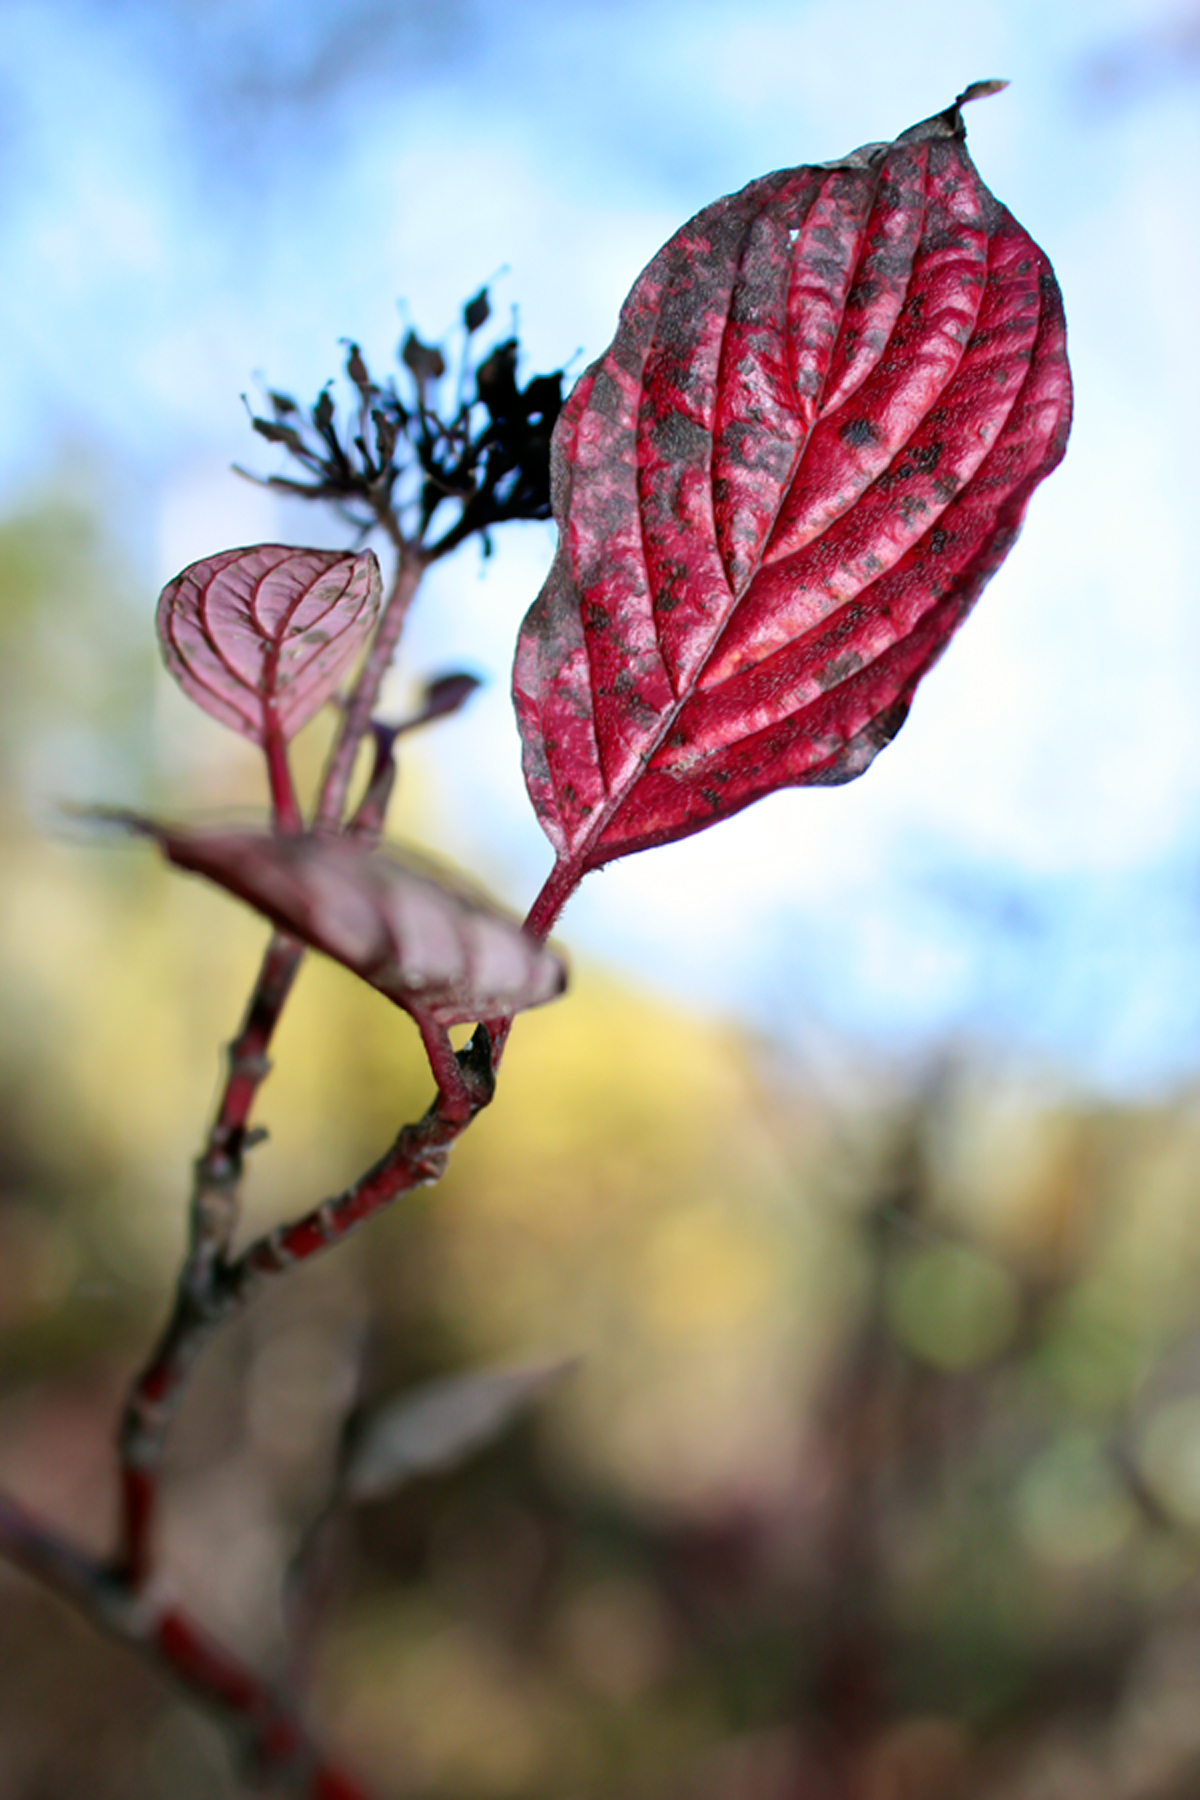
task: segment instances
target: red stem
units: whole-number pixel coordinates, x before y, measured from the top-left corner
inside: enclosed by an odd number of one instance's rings
[[[467,1123],[473,1113],[471,1092],[453,1048],[446,1028],[426,1016],[414,1014],[430,1066],[438,1088],[437,1113],[446,1122]]]
[[[441,1177],[451,1145],[492,1094],[493,1072],[504,1038],[493,1047],[483,1027],[466,1052],[456,1056],[444,1027],[418,1020],[439,1095],[423,1120],[404,1128],[389,1152],[350,1189],[229,1260],[236,1225],[249,1117],[259,1088],[269,1070],[268,1049],[303,955],[303,946],[277,932],[270,941],[238,1035],[229,1047],[228,1070],[212,1126],[195,1170],[188,1251],[178,1282],[174,1310],[154,1354],[131,1391],[121,1426],[122,1524],[120,1549],[111,1566],[100,1566],[50,1535],[0,1496],[0,1553],[71,1596],[81,1609],[171,1669],[189,1690],[250,1732],[263,1769],[302,1781],[312,1800],[365,1800],[362,1788],[317,1753],[291,1709],[283,1705],[260,1678],[209,1638],[178,1608],[154,1605],[150,1583],[159,1466],[171,1417],[197,1355],[219,1325],[245,1305],[262,1280],[333,1244],[401,1193]],[[385,520],[398,550],[398,565],[384,612],[332,752],[316,808],[316,827],[335,828],[342,821],[357,753],[427,559],[401,540],[394,520]],[[276,829],[287,833],[304,830],[282,736],[270,717],[264,746]]]
[[[148,1469],[123,1454],[121,1470],[121,1545],[116,1561],[117,1578],[133,1592],[140,1592],[150,1578],[152,1566],[153,1528],[155,1520],[158,1482]],[[139,1417],[145,1406],[144,1383],[139,1383]]]
[[[392,661],[408,611],[426,567],[425,557],[409,546],[400,546],[400,559],[388,601],[361,674],[346,711],[345,720],[329,761],[315,817],[316,826],[328,828],[338,825],[343,813],[359,745],[368,730],[383,680]]]
[[[120,1432],[123,1508],[120,1545],[113,1569],[135,1589],[145,1582],[152,1566],[152,1537],[157,1495],[156,1473],[172,1413],[197,1352],[210,1334],[216,1275],[225,1261],[236,1226],[249,1118],[258,1091],[269,1070],[268,1049],[304,954],[303,945],[277,932],[270,941],[238,1036],[229,1047],[228,1072],[208,1139],[195,1168],[189,1252],[178,1282],[175,1307],[156,1348],[128,1397]],[[332,825],[341,820],[359,742],[369,728],[372,711],[426,563],[400,539],[394,521],[382,520],[397,546],[398,562],[378,631],[357,682],[317,800],[316,824]],[[283,831],[301,831],[304,823],[295,797],[285,746],[273,714],[268,712],[264,745],[276,827]]]
[[[297,1718],[293,1708],[256,1673],[215,1643],[182,1608],[146,1597],[133,1602],[104,1566],[45,1527],[16,1503],[0,1495],[0,1555],[68,1599],[158,1667],[168,1670],[227,1723],[247,1733],[261,1771],[301,1783],[310,1800],[367,1800],[366,1789],[319,1751]]]
[[[303,818],[295,795],[285,741],[272,709],[268,707],[263,747],[266,761],[273,816],[276,829],[282,833],[299,834],[303,829]]]
[[[239,1175],[248,1119],[258,1091],[270,1068],[267,1052],[303,956],[305,947],[296,940],[276,931],[270,940],[238,1034],[229,1046],[227,1078],[200,1165],[210,1183],[227,1181],[231,1172]]]
[[[190,1249],[180,1274],[175,1309],[162,1337],[128,1396],[120,1430],[123,1499],[121,1541],[115,1564],[118,1577],[136,1591],[148,1578],[152,1565],[152,1539],[157,1497],[156,1469],[174,1405],[199,1347],[196,1313],[210,1292],[216,1271],[227,1255],[236,1226],[249,1116],[259,1088],[269,1072],[268,1048],[299,968],[304,946],[277,932],[270,940],[238,1035],[228,1047],[227,1076],[205,1147],[196,1164],[190,1210]]]
[[[243,1307],[264,1279],[284,1272],[290,1267],[341,1242],[352,1231],[399,1196],[418,1186],[435,1184],[444,1172],[450,1148],[478,1112],[490,1102],[493,1089],[490,1046],[485,1027],[466,1051],[457,1055],[446,1045],[458,1071],[458,1092],[443,1091],[421,1121],[405,1126],[384,1156],[354,1184],[297,1220],[259,1239],[230,1267],[222,1305],[227,1309]]]
[[[572,861],[560,859],[555,865],[531,907],[524,923],[524,929],[540,943],[544,943],[566,904],[579,885],[585,872]]]

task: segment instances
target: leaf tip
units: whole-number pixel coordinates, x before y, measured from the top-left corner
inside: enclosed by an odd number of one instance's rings
[[[84,825],[94,826],[98,829],[125,832],[138,836],[153,838],[158,836],[157,830],[151,822],[130,809],[112,805],[63,801],[58,804],[57,810],[65,819]]]
[[[954,105],[956,109],[973,102],[997,94],[1011,85],[1008,79],[995,78],[971,82],[956,98]]]
[[[1011,84],[1007,79],[993,78],[972,82],[941,112],[921,121],[903,133],[894,141],[898,144],[913,144],[939,138],[966,139],[966,127],[960,109],[965,105],[1001,92]],[[856,152],[855,157],[861,157],[864,152]],[[869,151],[873,146],[865,146],[864,150]]]

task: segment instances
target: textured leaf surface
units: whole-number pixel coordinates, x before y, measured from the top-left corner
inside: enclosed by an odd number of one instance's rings
[[[429,1383],[380,1411],[365,1427],[346,1467],[345,1491],[352,1500],[371,1500],[392,1492],[416,1476],[451,1469],[502,1434],[531,1403],[559,1382],[575,1365],[573,1359],[515,1368],[482,1370]]]
[[[611,348],[577,383],[554,434],[553,489],[561,542],[549,578],[522,627],[513,682],[530,796],[559,857],[553,884],[560,900],[584,871],[620,855],[687,835],[782,785],[840,783],[860,774],[901,725],[916,687],[1012,544],[1032,490],[1064,453],[1071,399],[1062,304],[1048,258],[984,186],[970,160],[958,103],[887,145],[869,146],[837,164],[779,171],[706,208],[664,247],[632,289]]]
[[[261,745],[275,730],[286,742],[328,701],[372,629],[382,588],[375,555],[263,545],[223,552],[189,566],[163,590],[158,607],[158,630],[166,665],[187,694],[209,714]]]
[[[475,891],[454,887],[389,852],[374,851],[348,838],[276,835],[257,831],[183,829],[123,814],[123,822],[156,840],[171,863],[212,880],[256,908],[280,928],[346,966],[415,1017],[445,1026],[507,1016],[557,997],[566,983],[562,960],[531,938],[516,921]]]

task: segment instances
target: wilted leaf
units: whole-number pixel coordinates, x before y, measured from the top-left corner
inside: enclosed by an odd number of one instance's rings
[[[409,1013],[444,1026],[506,1016],[555,998],[565,986],[565,965],[484,895],[402,860],[396,852],[373,851],[351,839],[321,835],[281,836],[258,831],[177,828],[125,813],[117,816],[133,829],[154,838],[172,864],[212,880],[256,908],[281,929],[346,966]]]
[[[481,684],[479,678],[467,672],[456,672],[433,679],[426,685],[420,706],[412,716],[402,721],[396,731],[403,732],[456,712],[464,706]]]
[[[251,422],[254,430],[269,442],[283,445],[294,454],[303,455],[306,448],[303,438],[295,428],[254,415]]]
[[[490,299],[487,288],[483,287],[464,307],[463,312],[464,325],[468,333],[472,334],[483,326],[491,315]]]
[[[915,689],[1012,544],[1032,490],[1064,454],[1071,397],[1061,299],[1048,259],[977,177],[957,104],[886,145],[870,145],[835,164],[779,171],[712,205],[682,229],[650,263],[627,300],[612,347],[577,383],[555,430],[553,488],[561,544],[552,571],[521,632],[514,681],[528,791],[559,858],[554,880],[560,900],[582,873],[620,855],[689,834],[785,784],[832,784],[858,776],[902,724]]]
[[[379,409],[372,409],[371,418],[374,425],[376,453],[380,468],[386,468],[390,464],[396,445],[398,434],[398,423]]]
[[[344,1487],[348,1498],[358,1501],[373,1500],[393,1491],[412,1478],[452,1468],[499,1436],[532,1401],[555,1385],[575,1364],[574,1359],[520,1368],[486,1370],[437,1381],[408,1394],[370,1419],[361,1434],[347,1464]]]
[[[368,403],[375,391],[358,343],[350,342],[348,349],[346,371],[348,377],[358,390],[364,403]]]
[[[511,418],[519,411],[519,396],[516,379],[518,352],[517,340],[510,339],[497,346],[480,365],[476,373],[477,395],[494,420]]]
[[[446,371],[445,358],[438,347],[425,344],[414,331],[409,330],[401,348],[401,360],[413,375],[419,387],[423,388],[428,382],[440,380]]]
[[[376,617],[381,587],[378,565],[373,554],[262,545],[223,552],[189,566],[164,589],[158,606],[158,630],[166,665],[187,694],[211,715],[261,745],[273,727],[287,741],[328,701],[369,635]]]

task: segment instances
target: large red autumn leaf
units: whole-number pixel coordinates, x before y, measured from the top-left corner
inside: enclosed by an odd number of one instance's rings
[[[581,378],[562,413],[553,442],[554,508],[561,538],[554,566],[521,631],[513,683],[529,792],[559,860],[530,920],[542,932],[583,873],[618,856],[687,835],[786,784],[834,784],[858,776],[901,726],[916,687],[1013,543],[1032,490],[1064,454],[1072,403],[1061,297],[1047,257],[982,183],[967,152],[960,103],[995,88],[989,82],[887,145],[870,145],[835,164],[779,171],[708,207],[671,239],[631,290],[612,347]]]
[[[189,566],[163,590],[158,606],[158,631],[166,665],[188,695],[211,715],[261,746],[276,736],[287,742],[326,702],[372,630],[382,587],[374,553],[320,550],[268,544],[222,552]]]
[[[443,1026],[509,1016],[557,997],[566,983],[561,960],[480,892],[442,877],[393,851],[376,851],[353,839],[316,834],[285,836],[247,829],[188,828],[160,823],[135,814],[115,812],[104,815],[155,841],[172,864],[213,881],[257,909],[281,929],[346,966],[418,1020]]]

